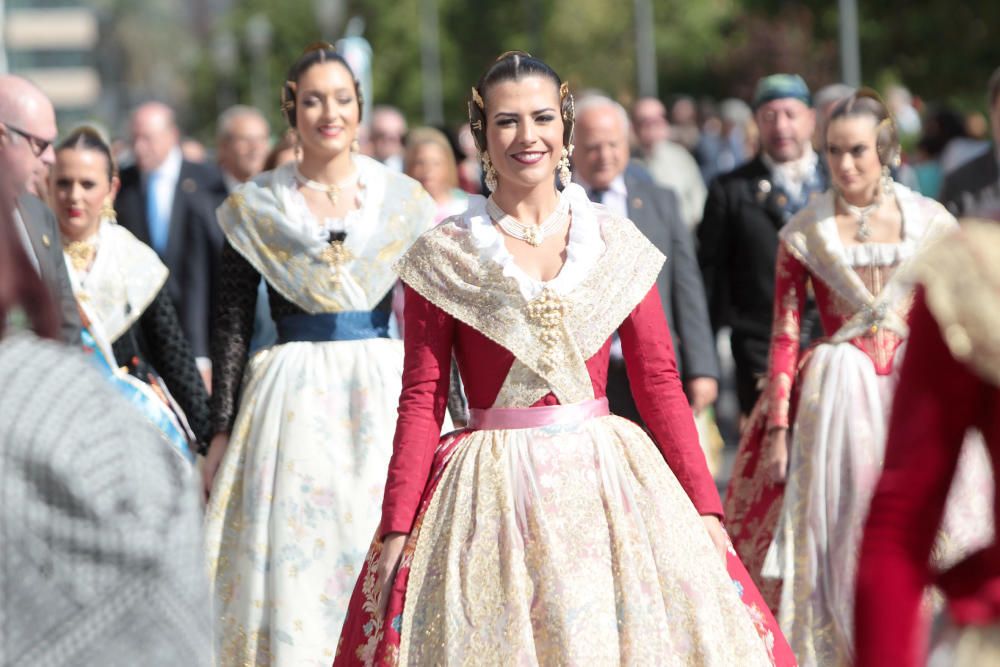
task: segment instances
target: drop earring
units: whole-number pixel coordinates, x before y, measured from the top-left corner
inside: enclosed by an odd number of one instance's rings
[[[893,180],[889,165],[883,165],[882,170],[881,182],[883,192],[887,197],[893,193]]]
[[[99,218],[107,220],[112,223],[116,223],[117,221],[116,212],[109,200],[105,200],[99,213]]]
[[[497,174],[488,153],[484,151],[479,155],[482,163],[485,183],[491,193],[496,191],[497,187]]]
[[[572,154],[574,147],[572,143],[568,147],[563,146],[561,156],[557,168],[558,177],[563,189],[565,189],[571,182],[570,157]]]

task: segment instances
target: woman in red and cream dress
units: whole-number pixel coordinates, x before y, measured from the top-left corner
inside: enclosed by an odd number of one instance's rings
[[[898,382],[898,364],[908,332],[906,321],[914,290],[912,269],[918,256],[932,243],[957,227],[955,219],[939,204],[896,183],[887,174],[899,151],[894,125],[883,103],[870,91],[860,91],[833,108],[827,128],[826,149],[833,188],[815,199],[779,232],[774,319],[767,386],[741,444],[728,499],[738,521],[733,539],[755,577],[779,581],[781,593],[772,599],[781,626],[800,664],[837,667],[852,662],[854,583],[863,522],[881,467],[891,400]],[[966,482],[940,556],[950,560],[986,537],[973,518],[986,507],[982,486],[965,475]],[[826,336],[800,356],[799,323],[810,288],[814,294]]]
[[[404,381],[380,529],[352,600],[334,664],[528,664],[785,665],[795,663],[775,623],[729,545],[720,523],[721,503],[699,447],[693,419],[679,381],[667,326],[654,283],[664,259],[631,223],[590,202],[582,188],[568,182],[574,106],[569,91],[547,64],[517,51],[500,56],[474,88],[469,112],[492,196],[471,198],[469,209],[423,235],[397,265],[406,287]],[[632,422],[609,414],[605,392],[611,336],[618,331],[639,410],[654,439]],[[439,440],[453,353],[472,408],[469,428]],[[565,188],[556,190],[555,173]]]

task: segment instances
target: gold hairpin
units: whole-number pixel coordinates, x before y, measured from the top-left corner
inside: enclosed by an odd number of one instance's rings
[[[560,98],[562,99],[566,97],[569,93],[569,87],[567,82],[562,82],[560,85]]]
[[[476,87],[472,87],[471,91],[472,99],[481,110],[484,110],[484,101]]]
[[[498,62],[508,57],[513,56],[518,56],[532,58],[531,54],[525,51],[521,50],[512,50],[504,52],[497,57],[495,62]]]

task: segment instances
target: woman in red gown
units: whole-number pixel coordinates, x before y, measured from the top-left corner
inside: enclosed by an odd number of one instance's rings
[[[962,231],[930,251],[920,266],[923,288],[912,311],[910,341],[893,407],[883,473],[873,498],[861,550],[855,614],[858,667],[917,667],[927,664],[929,617],[921,607],[926,586],[936,584],[946,594],[951,627],[938,642],[930,664],[969,666],[1000,665],[1000,542],[995,542],[941,573],[931,567],[931,552],[967,430],[979,429],[987,442],[994,480],[1000,479],[1000,227],[996,222],[964,221]],[[995,498],[992,515],[995,523],[1000,505]]]
[[[518,51],[499,57],[472,91],[470,115],[492,196],[471,198],[469,210],[425,234],[397,265],[406,287],[404,380],[394,447],[383,504],[382,524],[352,598],[334,664],[538,664],[749,665],[794,664],[787,646],[720,526],[721,504],[699,446],[691,413],[680,385],[665,319],[654,283],[664,259],[631,223],[590,202],[582,188],[568,182],[574,106],[569,91],[547,64]],[[611,335],[618,330],[637,403],[656,443],[635,424],[609,414],[605,392]],[[440,440],[453,352],[472,407],[470,427]],[[565,189],[554,188],[554,173]]]

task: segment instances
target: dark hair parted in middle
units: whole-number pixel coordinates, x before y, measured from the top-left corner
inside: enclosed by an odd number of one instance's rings
[[[503,54],[489,67],[472,90],[472,98],[469,103],[469,116],[471,131],[477,147],[482,152],[487,151],[486,132],[487,120],[485,110],[485,100],[492,86],[505,81],[516,81],[529,76],[539,76],[549,79],[559,92],[562,118],[564,124],[563,145],[568,147],[572,142],[575,114],[573,97],[557,73],[544,62],[523,51],[511,51]]]
[[[333,46],[324,42],[318,42],[307,46],[303,53],[292,65],[289,69],[281,90],[281,111],[286,121],[290,127],[295,128],[297,123],[296,114],[298,83],[305,72],[315,65],[332,62],[338,63],[344,67],[351,76],[354,86],[358,107],[359,121],[362,115],[363,100],[359,82],[350,66],[341,54],[337,52]]]
[[[99,130],[89,125],[82,125],[75,128],[63,139],[55,147],[56,154],[66,149],[83,150],[91,150],[101,153],[106,158],[108,166],[107,172],[109,181],[117,175],[118,170],[109,145]]]
[[[900,144],[896,126],[885,104],[874,90],[867,88],[861,88],[855,93],[837,103],[830,112],[827,127],[836,120],[842,118],[867,116],[875,120],[876,130],[876,150],[881,164],[887,166],[895,166],[900,156]],[[827,139],[823,137],[824,144]]]

